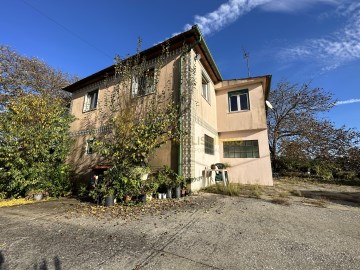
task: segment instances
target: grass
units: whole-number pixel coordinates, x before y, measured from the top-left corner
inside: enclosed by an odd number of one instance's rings
[[[290,203],[302,203],[319,207],[328,207],[329,203],[333,203],[354,206],[360,206],[360,188],[355,186],[343,186],[329,182],[320,181],[291,177],[274,180],[274,186],[245,185],[243,184],[231,183],[227,187],[222,184],[217,184],[203,189],[204,192],[220,194],[230,196],[236,196],[261,199],[273,203],[281,205],[290,205]]]
[[[258,185],[244,185],[233,183],[228,184],[230,185],[225,186],[222,184],[218,184],[207,187],[202,190],[209,193],[211,193],[220,194],[230,196],[240,196],[254,198],[261,198],[262,192],[263,194],[263,188]]]

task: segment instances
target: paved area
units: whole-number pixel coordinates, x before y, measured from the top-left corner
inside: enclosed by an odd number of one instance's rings
[[[203,194],[194,198],[194,203],[183,210],[170,210],[160,214],[148,214],[137,220],[126,221],[120,218],[97,218],[93,216],[76,216],[67,214],[79,202],[69,199],[12,207],[0,208],[0,269],[155,269],[360,269],[360,207],[341,205],[339,207],[325,208],[295,203],[288,206],[274,204],[270,202],[256,199],[207,194]]]

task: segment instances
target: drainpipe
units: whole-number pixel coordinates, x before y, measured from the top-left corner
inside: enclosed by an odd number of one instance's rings
[[[180,91],[180,96],[181,98],[182,90],[182,61],[185,54],[188,53],[197,45],[202,41],[202,36],[200,35],[198,40],[185,52],[182,53],[180,57],[180,88],[179,93]],[[181,169],[182,161],[181,163],[182,157],[182,148],[181,139],[179,144],[178,159],[178,175],[182,175],[182,167]],[[181,128],[182,121],[180,117],[180,126]],[[180,111],[181,109],[181,102],[180,104]]]

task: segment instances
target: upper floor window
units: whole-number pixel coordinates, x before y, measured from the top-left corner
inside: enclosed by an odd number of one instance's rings
[[[98,96],[98,90],[94,90],[94,91],[89,92],[85,94],[84,104],[83,111],[86,112],[91,110],[95,110],[97,106]]]
[[[132,96],[134,97],[139,96],[143,96],[149,94],[154,93],[155,89],[155,72],[154,67],[150,69],[146,70],[142,76],[137,76],[133,78],[132,87]]]
[[[223,152],[224,158],[259,158],[259,151],[258,140],[246,140],[242,141],[230,141],[226,142],[226,140],[223,144]]]
[[[203,73],[202,78],[202,95],[209,103],[210,99],[209,86],[209,81],[204,75]]]
[[[241,111],[250,110],[249,95],[249,93],[247,89],[243,89],[245,90],[241,90],[230,92],[228,93],[229,111],[230,112],[234,112]]]
[[[211,137],[205,134],[204,136],[205,144],[205,153],[207,154],[214,155],[214,138]]]

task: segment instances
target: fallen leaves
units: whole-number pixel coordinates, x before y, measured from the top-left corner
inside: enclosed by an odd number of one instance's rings
[[[110,219],[120,218],[126,220],[136,220],[141,219],[142,216],[147,215],[163,215],[169,210],[173,210],[178,211],[184,208],[193,206],[199,204],[188,198],[183,198],[179,200],[172,199],[162,200],[153,199],[145,204],[118,204],[112,207],[97,206],[97,205],[87,203],[83,203],[76,205],[72,208],[68,210],[67,214],[67,218],[86,217],[94,217],[100,219],[105,219],[112,220]]]

